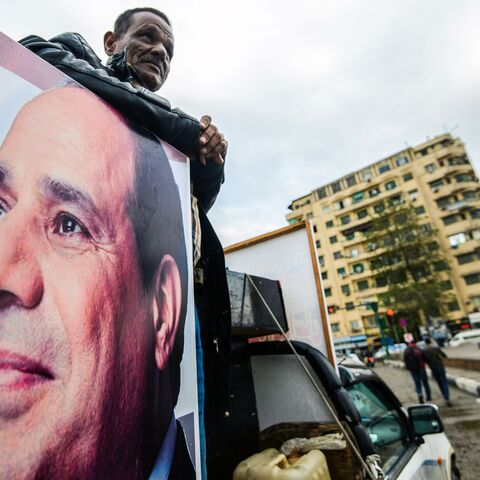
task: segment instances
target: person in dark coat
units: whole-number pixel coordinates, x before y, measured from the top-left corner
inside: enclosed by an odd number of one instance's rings
[[[438,347],[432,344],[431,338],[425,339],[426,347],[423,351],[425,361],[431,370],[432,374],[436,381],[447,406],[452,406],[449,397],[449,387],[443,360],[447,355]]]
[[[419,403],[424,403],[424,397],[422,391],[422,385],[424,387],[427,401],[431,401],[431,392],[425,367],[425,361],[423,353],[416,345],[416,344],[413,340],[404,351],[404,359],[405,367],[410,373],[414,382],[416,391],[418,397]]]

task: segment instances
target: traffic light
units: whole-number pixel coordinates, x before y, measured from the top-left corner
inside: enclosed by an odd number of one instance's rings
[[[395,311],[392,309],[387,309],[386,311],[386,315],[391,318],[392,317],[395,315]]]
[[[329,306],[328,308],[328,312],[329,314],[333,314],[336,313],[336,308],[338,307],[334,306]]]

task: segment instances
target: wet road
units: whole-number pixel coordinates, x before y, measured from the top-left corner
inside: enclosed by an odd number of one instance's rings
[[[462,475],[462,480],[480,480],[480,403],[477,403],[475,397],[456,388],[450,387],[450,393],[453,407],[446,407],[435,382],[430,382],[433,403],[437,403],[440,409],[440,413],[444,423],[446,433],[456,452],[458,465]],[[375,370],[389,386],[403,403],[407,404],[418,403],[410,375],[404,370],[382,366],[377,366]]]

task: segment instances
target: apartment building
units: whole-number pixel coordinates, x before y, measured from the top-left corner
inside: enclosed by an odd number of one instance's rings
[[[377,300],[377,295],[387,288],[379,283],[370,268],[370,262],[376,254],[370,251],[363,233],[371,216],[380,210],[385,199],[393,203],[408,201],[412,202],[422,223],[429,224],[438,232],[438,242],[451,267],[447,287],[452,299],[448,304],[448,320],[460,320],[472,312],[480,311],[480,184],[461,140],[445,133],[415,147],[410,147],[323,186],[293,201],[287,219],[289,223],[309,219],[313,222],[317,249],[327,304],[336,311],[329,314],[337,350],[371,345],[380,334],[372,311],[363,305]],[[380,306],[380,315],[388,307],[396,306]]]

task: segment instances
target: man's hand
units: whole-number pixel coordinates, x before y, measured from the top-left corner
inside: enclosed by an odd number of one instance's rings
[[[225,139],[224,136],[216,126],[212,124],[211,116],[205,115],[200,118],[200,128],[201,132],[199,138],[200,155],[199,159],[202,164],[206,166],[206,159],[210,158],[218,165],[222,165],[224,162],[224,158],[228,147],[228,143]]]

